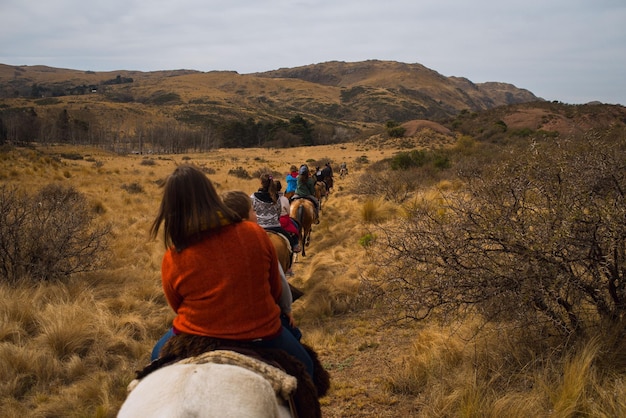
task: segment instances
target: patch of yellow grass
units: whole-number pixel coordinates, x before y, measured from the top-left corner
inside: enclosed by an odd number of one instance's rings
[[[506,331],[493,329],[468,340],[467,335],[473,335],[472,322],[466,322],[454,335],[447,329],[437,330],[431,326],[426,328],[416,336],[410,351],[391,364],[384,381],[390,393],[413,396],[419,405],[420,416],[468,416],[501,417],[553,416],[560,417],[592,416],[604,417],[623,416],[626,412],[624,397],[625,384],[622,375],[595,367],[603,349],[603,344],[597,339],[592,339],[574,355],[564,359],[557,355],[548,355],[540,361],[529,354],[525,344],[516,343],[515,337]]]
[[[397,213],[396,206],[394,204],[381,198],[375,198],[373,199],[369,198],[363,203],[360,214],[364,223],[379,223],[390,219]]]
[[[305,296],[294,304],[294,312],[306,342],[314,346],[333,375],[333,391],[323,402],[325,416],[398,416],[397,410],[408,416],[478,416],[483,417],[569,416],[626,416],[626,386],[623,375],[597,371],[600,357],[608,363],[624,362],[616,353],[609,362],[602,344],[596,342],[565,361],[559,358],[537,359],[520,349],[514,332],[495,329],[471,340],[477,325],[471,321],[456,323],[454,329],[427,323],[394,331],[378,327],[368,303],[360,299],[361,276],[377,274],[359,240],[368,232],[368,223],[385,222],[401,215],[394,205],[377,198],[364,201],[350,192],[352,183],[366,163],[355,164],[355,160],[375,162],[386,155],[378,147],[349,144],[279,150],[218,150],[201,154],[153,156],[154,165],[142,165],[143,156],[116,156],[97,149],[73,149],[65,147],[48,147],[36,150],[16,150],[10,155],[0,153],[0,176],[4,183],[35,190],[47,183],[59,181],[77,188],[91,201],[99,220],[112,224],[111,258],[107,270],[80,275],[66,283],[25,284],[12,288],[0,283],[0,416],[15,416],[113,417],[126,396],[126,386],[136,371],[146,365],[154,342],[169,328],[173,315],[162,294],[159,269],[164,249],[161,240],[150,241],[147,234],[162,195],[158,184],[179,164],[188,162],[214,170],[209,176],[220,192],[233,189],[251,193],[258,189],[258,179],[242,179],[229,175],[228,170],[241,166],[251,173],[266,166],[285,175],[290,165],[331,157],[337,163],[347,160],[351,175],[335,181],[335,189],[324,206],[320,225],[315,225],[306,257],[298,256],[290,281],[305,292]],[[456,183],[442,182],[435,188],[418,193],[414,204],[440,205],[440,190],[459,190]],[[69,161],[57,156],[63,152],[80,152],[92,160]],[[137,182],[143,191],[131,194],[120,186]],[[394,333],[386,340],[381,334]]]

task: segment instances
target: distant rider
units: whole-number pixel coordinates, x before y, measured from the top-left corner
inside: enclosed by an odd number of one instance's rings
[[[302,165],[299,170],[298,182],[297,183],[297,188],[293,197],[293,199],[301,198],[305,198],[310,200],[314,204],[315,210],[315,223],[319,225],[319,203],[315,195],[315,179],[310,173],[309,169],[307,165]]]

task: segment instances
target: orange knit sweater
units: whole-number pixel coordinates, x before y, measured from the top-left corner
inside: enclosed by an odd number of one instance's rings
[[[280,310],[277,304],[281,293],[281,283],[275,250],[265,231],[255,223],[244,221],[223,227],[210,233],[205,239],[186,248],[181,253],[171,248],[165,253],[162,264],[162,281],[164,292],[169,304],[177,314],[173,322],[174,329],[187,333],[234,340],[250,340],[275,336],[281,331]]]

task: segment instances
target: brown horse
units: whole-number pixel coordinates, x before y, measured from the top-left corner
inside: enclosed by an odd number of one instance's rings
[[[302,250],[302,256],[306,256],[306,252],[305,248],[309,245],[312,226],[315,221],[315,206],[313,202],[306,198],[300,198],[292,201],[290,208],[290,217],[296,220],[299,226],[299,237]]]
[[[267,230],[268,235],[276,251],[278,258],[279,263],[283,269],[284,272],[287,272],[291,266],[292,262],[292,255],[291,246],[289,241],[286,237],[279,233],[273,231]]]
[[[321,212],[322,208],[322,199],[324,198],[328,199],[328,193],[326,185],[326,183],[322,181],[317,181],[315,184],[315,196],[317,199],[319,203],[319,209]]]
[[[332,176],[328,176],[324,178],[323,181],[325,183],[327,191],[327,194],[330,195],[330,188],[331,190],[334,186],[334,179]]]
[[[291,267],[293,262],[293,254],[291,250],[291,245],[288,239],[283,235],[274,231],[266,230],[267,234],[275,248],[277,255],[278,261],[282,268],[284,273],[287,273]],[[294,287],[290,282],[289,285],[292,295],[292,301],[295,301],[304,295],[300,289]]]

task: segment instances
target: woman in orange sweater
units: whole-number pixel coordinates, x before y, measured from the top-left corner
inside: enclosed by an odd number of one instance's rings
[[[166,299],[176,314],[171,331],[158,342],[153,351],[153,358],[172,334],[184,333],[228,340],[249,342],[258,347],[282,349],[303,362],[312,377],[313,363],[307,352],[291,333],[282,327],[278,302],[282,290],[276,253],[264,229],[252,222],[244,221],[223,203],[209,179],[198,169],[190,165],[181,165],[167,178],[160,207],[151,229],[151,237],[156,237],[162,224],[166,249],[162,264],[162,284]]]

